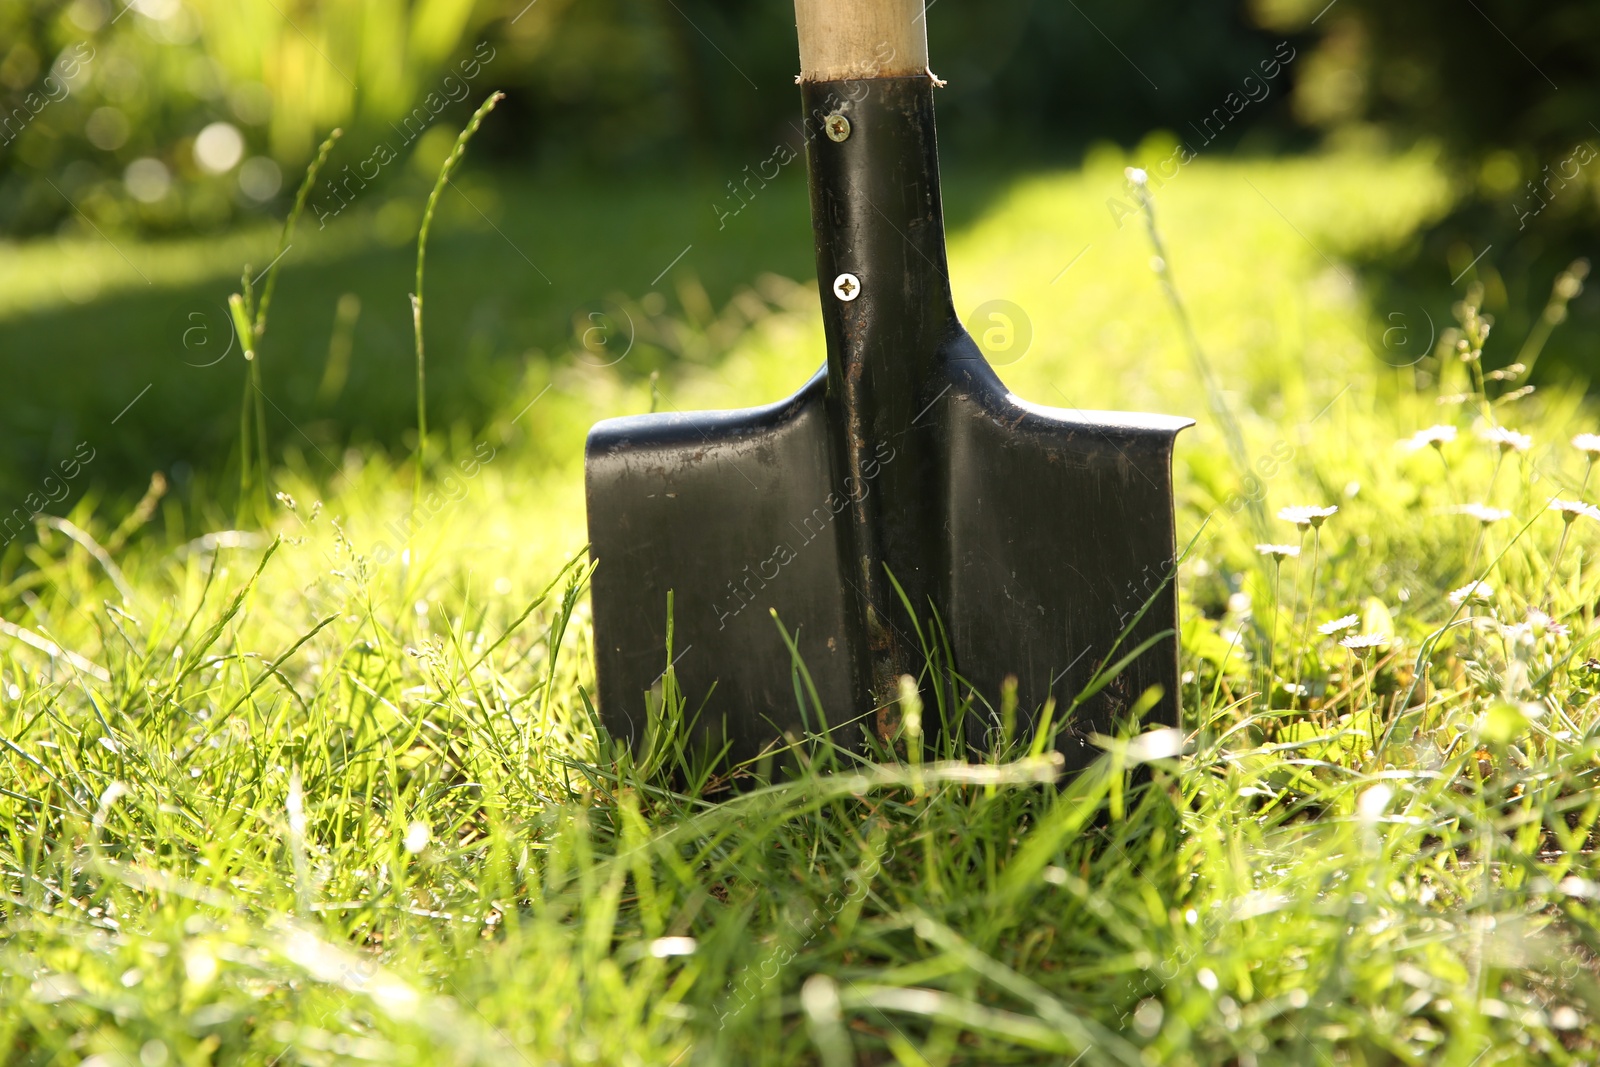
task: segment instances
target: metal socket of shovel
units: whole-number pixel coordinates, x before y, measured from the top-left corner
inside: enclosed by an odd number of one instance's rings
[[[640,744],[671,670],[698,739],[737,761],[751,759],[781,739],[820,729],[798,660],[839,743],[896,730],[899,677],[919,677],[927,708],[952,674],[926,670],[928,644],[948,651],[961,699],[979,697],[963,729],[970,744],[984,745],[1008,675],[1016,677],[1019,729],[1033,725],[1049,697],[1067,718],[1058,743],[1070,769],[1094,757],[1090,734],[1108,731],[1153,686],[1161,694],[1144,721],[1177,725],[1178,699],[1172,457],[1176,434],[1193,421],[1169,416],[1055,409],[1027,403],[1007,392],[955,314],[949,286],[922,0],[797,0],[811,206],[827,353],[825,367],[788,400],[751,410],[641,415],[602,421],[589,433],[586,467],[599,711],[610,734]]]

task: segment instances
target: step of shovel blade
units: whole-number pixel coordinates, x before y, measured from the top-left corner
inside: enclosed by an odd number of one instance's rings
[[[838,713],[855,705],[856,641],[851,638],[853,604],[842,581],[836,519],[843,506],[834,496],[822,373],[792,397],[773,406],[735,411],[656,414],[605,420],[591,430],[586,453],[586,491],[592,556],[598,561],[592,584],[599,711],[609,733],[637,747],[660,700],[667,653],[668,592],[673,596],[672,660],[675,677],[700,744],[714,751],[726,743],[731,761],[752,759],[784,736],[822,729],[809,715],[810,695],[798,700],[793,659],[772,612],[795,640],[825,710]]]
[[[1162,694],[1141,720],[1146,725],[1178,725],[1179,691],[1172,458],[1176,434],[1194,422],[1183,417],[1054,408],[1027,403],[1010,394],[982,361],[957,359],[952,362],[954,387],[940,420],[949,437],[947,534],[950,565],[947,623],[958,670],[977,693],[996,704],[1008,674],[1018,679],[1018,707],[1027,728],[1048,697],[1056,699],[1055,723],[1064,727],[1057,743],[1069,770],[1080,769],[1101,753],[1091,737],[1111,734],[1139,698],[1156,686]],[[1141,645],[1144,650],[1074,709],[1073,703]],[[987,739],[968,735],[983,750]]]

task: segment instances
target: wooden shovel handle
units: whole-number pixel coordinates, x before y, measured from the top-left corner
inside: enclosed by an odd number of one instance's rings
[[[928,73],[928,60],[924,0],[795,0],[802,82],[913,76]]]

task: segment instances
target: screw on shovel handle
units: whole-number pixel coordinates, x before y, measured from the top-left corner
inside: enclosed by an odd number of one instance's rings
[[[928,62],[924,0],[794,0],[801,62],[800,82],[822,82],[918,75],[927,72]]]
[[[630,740],[647,764],[688,727],[696,745],[746,764],[803,735],[827,730],[840,744],[915,744],[896,714],[904,676],[910,675],[928,711],[926,737],[980,753],[1011,726],[1001,719],[1002,693],[1015,691],[1020,735],[1048,720],[1069,767],[1084,767],[1097,753],[1092,737],[1115,732],[1134,708],[1143,708],[1146,723],[1177,724],[1179,690],[1171,465],[1174,438],[1191,421],[1167,416],[1047,408],[1018,400],[1001,382],[957,317],[949,281],[922,0],[796,0],[806,154],[826,364],[787,401],[745,411],[650,414],[606,420],[590,431],[586,467],[599,711],[610,734]]]

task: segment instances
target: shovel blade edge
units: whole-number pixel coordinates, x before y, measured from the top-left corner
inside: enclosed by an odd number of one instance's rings
[[[592,582],[598,705],[608,732],[635,745],[644,737],[653,690],[658,692],[667,666],[668,592],[673,593],[672,667],[699,739],[715,748],[727,742],[731,761],[751,759],[785,733],[820,728],[802,714],[789,651],[771,612],[795,639],[825,711],[836,717],[855,704],[856,641],[851,638],[852,604],[842,583],[825,403],[825,379],[820,373],[794,396],[773,406],[735,411],[658,414],[605,420],[591,430],[586,452],[586,494],[592,556],[598,563]]]

